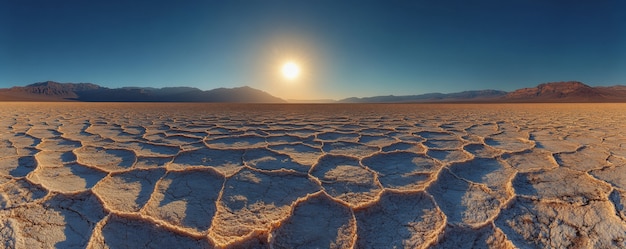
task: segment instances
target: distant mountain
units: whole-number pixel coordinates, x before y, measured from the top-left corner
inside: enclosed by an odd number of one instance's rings
[[[7,89],[0,89],[0,101],[70,101],[103,102],[219,102],[274,103],[285,103],[286,101],[271,95],[263,91],[248,87],[229,88],[221,88],[205,91],[196,88],[186,87],[146,88],[133,87],[113,88],[102,87],[98,85],[90,83],[61,83],[50,81],[31,84],[23,87],[14,87]]]
[[[555,103],[560,102],[626,102],[626,86],[619,85],[608,87],[592,87],[577,81],[569,81],[567,82],[556,82],[539,84],[537,87],[519,89],[511,92],[507,92],[494,90],[470,91],[455,93],[444,94],[440,93],[431,93],[419,95],[393,96],[380,96],[361,98],[349,98],[337,101],[341,103],[409,103],[418,102],[422,103],[443,102],[486,102],[505,103],[509,102],[514,103],[551,102]]]
[[[469,102],[488,101],[505,96],[507,92],[495,90],[480,90],[478,91],[466,91],[462,92],[445,94],[441,93],[430,93],[418,95],[394,96],[395,95],[359,98],[353,97],[337,101],[343,103],[400,103],[423,102]]]
[[[580,82],[571,81],[569,82],[558,82],[541,84],[536,87],[519,89],[509,93],[504,98],[509,101],[536,102],[550,101],[548,102],[567,102],[571,101],[580,102],[592,102],[599,101],[605,98],[605,94],[601,90],[591,87]]]
[[[97,102],[227,102],[250,103],[286,103],[287,101],[273,96],[263,91],[249,87],[227,88],[220,88],[204,91],[197,88],[187,87],[146,88],[138,87],[107,88],[91,83],[60,83],[52,81],[31,84],[23,87],[14,87],[6,89],[0,89],[0,101],[74,101]],[[434,103],[453,102],[518,103],[547,102],[626,102],[626,86],[592,87],[578,81],[570,81],[566,82],[555,82],[539,84],[535,87],[519,89],[511,92],[492,90],[467,91],[455,93],[430,93],[418,95],[392,96],[379,96],[360,98],[348,98],[337,101],[327,100],[304,101],[290,100],[291,103]]]

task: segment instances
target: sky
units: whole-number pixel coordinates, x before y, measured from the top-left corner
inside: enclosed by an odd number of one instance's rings
[[[125,86],[154,87],[189,86],[207,90],[222,87],[250,86],[285,99],[335,99],[383,95],[404,95],[437,92],[447,93],[468,90],[492,89],[509,91],[546,82],[577,80],[592,86],[626,84],[626,1],[612,0],[588,1],[544,0],[434,1],[348,1],[330,0],[290,1],[256,0],[207,1],[0,0],[0,88],[25,85],[48,80],[60,82],[89,82],[112,88]],[[287,80],[280,73],[281,64],[291,61],[299,65],[301,73],[297,79]]]

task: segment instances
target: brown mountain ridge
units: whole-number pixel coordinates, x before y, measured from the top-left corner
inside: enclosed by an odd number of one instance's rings
[[[249,87],[227,88],[221,88],[205,91],[196,88],[188,87],[145,88],[136,87],[108,88],[90,83],[60,83],[52,81],[31,84],[26,86],[0,89],[0,101],[74,101],[97,102],[225,102],[248,103],[285,103],[286,101],[263,91]],[[456,93],[430,93],[418,95],[392,96],[376,96],[364,98],[348,98],[334,102],[343,103],[434,103],[441,102],[464,103],[480,102],[489,103],[524,103],[543,102],[547,103],[570,102],[626,102],[626,86],[621,85],[606,87],[593,87],[577,81],[543,83],[535,87],[519,89],[511,92],[492,90],[467,91]]]

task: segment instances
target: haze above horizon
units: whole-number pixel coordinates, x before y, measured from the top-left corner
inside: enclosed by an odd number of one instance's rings
[[[126,86],[151,87],[189,86],[206,90],[221,87],[251,86],[285,99],[332,99],[384,95],[402,95],[435,92],[447,93],[468,90],[493,89],[508,91],[545,82],[575,80],[584,82],[592,86],[626,84],[626,3],[618,0],[586,3],[561,1],[231,1],[187,1],[178,3],[162,1],[28,1],[3,1],[0,5],[0,88],[51,80],[62,82],[91,82],[112,88]],[[288,80],[281,76],[281,70],[287,62],[297,64],[299,77]]]

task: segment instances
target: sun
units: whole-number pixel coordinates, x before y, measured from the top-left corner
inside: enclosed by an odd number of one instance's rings
[[[281,67],[282,76],[289,80],[293,80],[297,78],[300,74],[301,69],[300,68],[296,63],[290,61],[286,63]]]

